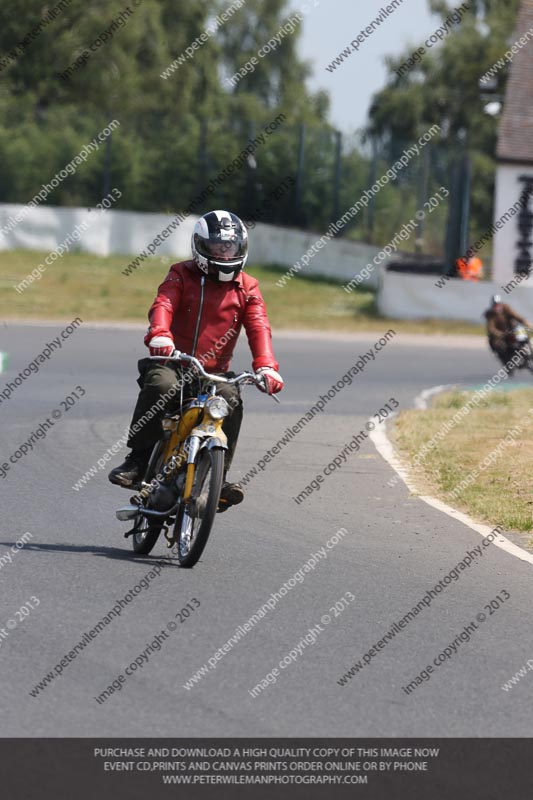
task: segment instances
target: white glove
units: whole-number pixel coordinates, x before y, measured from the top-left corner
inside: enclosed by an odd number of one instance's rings
[[[173,341],[169,336],[156,336],[150,340],[149,344],[150,356],[171,356],[175,348]]]
[[[262,367],[255,372],[256,377],[260,379],[260,381],[257,385],[260,390],[270,395],[280,392],[283,388],[284,384],[282,377],[276,370],[270,367]]]

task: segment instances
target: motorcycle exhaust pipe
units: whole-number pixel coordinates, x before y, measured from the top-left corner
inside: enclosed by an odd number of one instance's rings
[[[173,507],[163,512],[147,509],[134,505],[128,505],[116,511],[116,518],[120,521],[129,521],[134,519],[139,515],[149,518],[162,519],[174,514],[178,507],[179,503],[175,503]]]
[[[179,502],[174,504],[171,508],[163,512],[152,510],[151,509],[137,508],[137,513],[149,518],[159,518],[159,519],[167,517],[175,513],[178,507]]]
[[[136,518],[140,511],[139,507],[134,505],[128,505],[116,511],[116,518],[120,521],[127,521],[132,520]]]

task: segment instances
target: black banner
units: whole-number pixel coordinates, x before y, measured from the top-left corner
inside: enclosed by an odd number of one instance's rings
[[[1,793],[6,800],[60,800],[67,797],[85,799],[141,800],[177,797],[196,800],[215,798],[275,798],[303,800],[310,798],[364,798],[370,800],[404,798],[411,800],[521,800],[533,796],[532,764],[532,740],[518,739],[188,739],[171,739],[0,739]]]

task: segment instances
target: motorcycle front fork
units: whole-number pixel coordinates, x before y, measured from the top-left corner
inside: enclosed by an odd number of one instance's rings
[[[195,469],[195,462],[200,445],[200,437],[196,436],[191,436],[189,440],[185,486],[182,499],[183,502],[187,502],[191,496],[194,479]]]

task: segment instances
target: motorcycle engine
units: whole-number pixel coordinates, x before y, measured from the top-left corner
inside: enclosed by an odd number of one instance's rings
[[[154,510],[163,512],[173,507],[177,500],[178,496],[178,489],[174,480],[171,485],[160,484],[157,488],[154,489],[150,496],[149,507]]]

